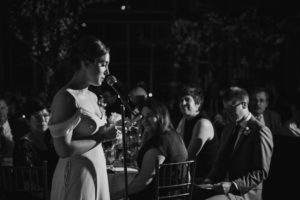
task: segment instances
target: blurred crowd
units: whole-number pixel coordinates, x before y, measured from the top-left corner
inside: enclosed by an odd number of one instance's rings
[[[35,166],[42,165],[42,161],[48,160],[49,176],[50,181],[58,159],[52,143],[52,138],[49,132],[48,124],[51,113],[49,101],[42,94],[35,97],[24,96],[21,92],[15,93],[7,92],[0,95],[0,160],[2,166]],[[177,95],[170,99],[159,98],[170,114],[170,123],[182,138],[187,151],[187,159],[196,159],[198,168],[196,179],[200,184],[209,173],[215,160],[224,129],[232,120],[228,114],[228,109],[222,104],[224,91],[220,91],[215,98],[207,97],[200,87],[193,85],[184,86]],[[274,192],[274,188],[280,190],[291,190],[283,184],[285,182],[290,182],[294,176],[299,177],[297,159],[291,155],[298,154],[300,146],[300,93],[296,91],[293,95],[283,97],[279,94],[275,94],[266,87],[256,87],[248,90],[249,96],[249,109],[253,116],[262,124],[270,129],[273,138],[274,148],[268,177],[264,182],[263,194],[265,199],[270,199]],[[103,87],[97,93],[99,105],[106,113],[108,120],[117,117],[116,121],[120,121],[120,101],[117,94],[110,87]],[[132,165],[138,166],[137,161],[139,152],[143,144],[146,131],[140,128],[138,120],[128,131],[132,141],[129,145],[129,158]],[[128,99],[137,111],[147,116],[148,111],[142,110],[146,107],[155,111],[155,106],[146,103],[151,99],[156,99],[156,97],[149,97],[145,87],[138,85],[129,92]],[[120,144],[123,142],[119,139],[117,143],[109,142],[103,144],[108,164],[112,164],[122,156]],[[133,120],[134,116],[126,110],[125,116],[127,121]],[[108,160],[108,156],[113,156],[112,160]],[[116,149],[120,150],[116,155]],[[167,140],[178,140],[173,138]],[[110,155],[113,149],[114,154]]]

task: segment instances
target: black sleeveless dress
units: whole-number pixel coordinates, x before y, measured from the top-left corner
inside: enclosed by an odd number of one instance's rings
[[[159,135],[156,135],[146,142],[141,148],[138,155],[137,160],[138,166],[141,167],[143,158],[144,156],[147,151],[153,148],[158,149],[161,153],[161,154],[165,156],[165,160],[164,163],[166,163],[186,161],[187,157],[187,151],[185,147],[184,143],[182,139],[178,133],[174,131],[170,131]],[[152,181],[146,188],[139,192],[131,195],[129,195],[130,200],[153,200],[155,195],[154,181],[152,179]]]
[[[216,158],[218,150],[218,138],[216,134],[214,132],[214,136],[212,140],[207,141],[197,156],[196,161],[196,166],[195,177],[196,177],[195,181],[197,182],[201,182],[208,174]],[[205,115],[199,114],[190,120],[185,119],[185,121],[183,139],[187,149],[189,145],[192,137],[193,130],[196,124],[199,120],[204,118],[209,120]]]

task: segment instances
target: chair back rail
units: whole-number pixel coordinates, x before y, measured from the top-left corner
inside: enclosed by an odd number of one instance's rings
[[[194,177],[195,169],[195,160],[191,160],[187,161],[174,163],[167,163],[159,164],[157,160],[156,166],[155,187],[155,200],[170,199],[191,199],[191,193],[192,195]]]
[[[49,193],[48,190],[48,182],[47,177],[48,179],[47,168],[47,161],[44,161],[42,166],[0,166],[0,189],[1,193],[11,194],[24,193],[29,193],[39,198],[44,200],[48,200]]]

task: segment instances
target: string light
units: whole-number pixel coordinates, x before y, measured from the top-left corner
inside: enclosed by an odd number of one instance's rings
[[[121,10],[126,10],[126,5],[121,5]]]
[[[121,5],[120,9],[123,11],[131,9],[130,8],[130,4],[129,6],[128,0],[124,0]]]

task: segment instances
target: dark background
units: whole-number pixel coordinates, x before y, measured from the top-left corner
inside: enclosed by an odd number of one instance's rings
[[[144,84],[147,90],[155,95],[167,97],[176,91],[176,87],[179,83],[190,81],[189,77],[196,73],[204,73],[199,75],[204,79],[200,82],[208,93],[213,85],[219,90],[231,84],[239,84],[243,86],[255,85],[271,85],[282,95],[289,95],[299,89],[300,77],[299,66],[300,30],[299,10],[296,2],[290,1],[254,0],[161,0],[106,0],[87,7],[79,19],[85,26],[80,29],[79,35],[92,34],[104,41],[111,48],[111,62],[110,69],[127,90],[140,83]],[[285,25],[281,33],[285,38],[284,42],[280,47],[280,60],[270,68],[257,68],[251,65],[245,70],[238,68],[227,63],[230,58],[226,55],[224,61],[224,66],[216,69],[218,75],[206,81],[209,75],[203,75],[208,71],[202,70],[210,67],[203,60],[194,74],[193,69],[181,66],[179,70],[174,65],[174,56],[171,49],[166,46],[171,38],[170,27],[174,20],[181,19],[196,21],[200,19],[203,13],[215,12],[221,15],[240,15],[248,9],[256,9],[260,16],[268,16],[275,20],[285,19]],[[43,76],[40,68],[29,59],[28,50],[25,44],[17,40],[9,26],[10,1],[6,0],[1,2],[0,49],[0,91],[20,91],[25,94],[34,95],[41,91],[43,83]],[[122,4],[127,6],[125,10],[121,10]]]

